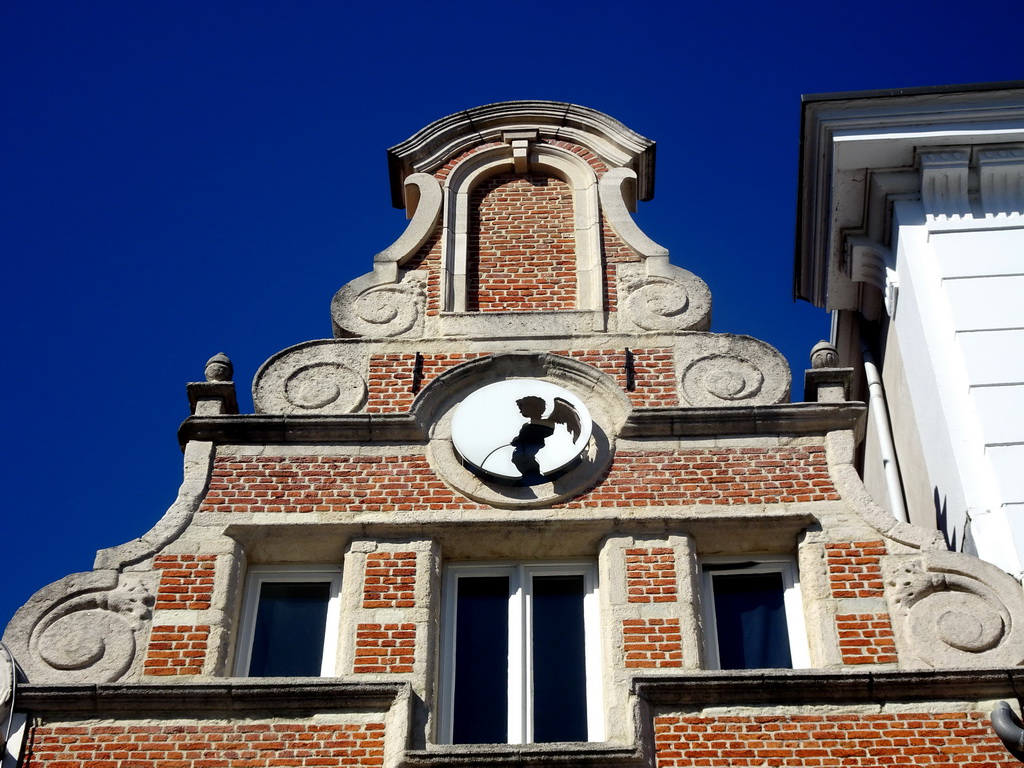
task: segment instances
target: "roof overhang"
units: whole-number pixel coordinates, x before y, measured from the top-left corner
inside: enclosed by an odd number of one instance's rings
[[[831,310],[855,307],[856,295],[845,266],[847,244],[844,232],[868,233],[882,223],[868,221],[877,212],[870,207],[869,188],[873,176],[886,171],[894,186],[890,191],[905,195],[920,194],[920,181],[916,166],[919,148],[987,146],[1024,142],[1024,81],[1001,83],[803,96],[802,107],[796,248],[794,275],[794,297]]]

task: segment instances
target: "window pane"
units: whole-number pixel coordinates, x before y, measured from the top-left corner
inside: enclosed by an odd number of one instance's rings
[[[455,671],[453,712],[453,743],[503,743],[507,741],[508,699],[508,625],[509,577],[462,577],[457,580]]]
[[[249,676],[319,676],[321,672],[328,603],[330,597],[331,583],[322,582],[264,582],[261,588],[249,668]]]
[[[721,669],[786,668],[792,667],[784,605],[782,576],[778,573],[759,573],[755,574],[725,574],[713,576],[713,583],[720,665]]]
[[[535,576],[532,581],[533,723],[535,742],[570,741],[587,741],[586,683],[583,602],[585,587],[583,575]]]

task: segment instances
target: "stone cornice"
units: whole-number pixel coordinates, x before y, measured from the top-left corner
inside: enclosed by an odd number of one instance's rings
[[[631,438],[787,435],[823,435],[834,430],[863,430],[864,403],[851,402],[834,404],[808,403],[738,407],[666,407],[633,409],[618,436]],[[243,414],[238,415],[192,416],[184,421],[178,431],[179,442],[183,448],[189,441],[202,441],[223,444],[420,443],[428,441],[429,425],[421,424],[413,414],[359,414],[328,416],[316,415],[273,415]]]
[[[980,700],[1019,697],[1024,690],[1024,668],[1002,669],[938,669],[880,672],[841,672],[802,670],[777,670],[718,672],[697,672],[684,677],[660,678],[634,678],[632,691],[652,706],[745,706],[827,704],[870,704],[938,700]]]
[[[654,191],[654,142],[638,134],[608,115],[583,106],[561,102],[528,100],[501,102],[477,107],[443,117],[422,129],[408,139],[388,150],[393,206],[404,208],[404,178],[413,172],[431,173],[450,159],[475,146],[494,141],[502,141],[505,133],[539,128],[540,133],[586,146],[615,167],[628,166],[637,173],[637,197],[641,200],[652,199]]]
[[[814,435],[839,430],[862,430],[866,406],[859,402],[834,404],[802,403],[748,407],[715,407],[699,408],[677,407],[650,408],[634,410],[619,434],[623,437],[635,438],[652,437],[693,437],[759,435]]]
[[[89,717],[172,715],[187,716],[252,713],[309,714],[319,712],[387,710],[407,691],[408,683],[344,683],[312,678],[267,680],[218,680],[181,684],[18,685],[16,710],[38,714]]]

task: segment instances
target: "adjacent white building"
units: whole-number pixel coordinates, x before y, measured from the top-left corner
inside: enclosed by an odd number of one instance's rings
[[[1024,573],[1024,82],[811,96],[803,104],[795,295],[833,312],[833,342],[839,350],[839,364],[856,368],[853,398],[870,401],[872,413],[861,459],[862,476],[875,501],[913,523],[942,529],[950,548],[979,555],[1020,579]],[[877,386],[869,387],[873,365],[880,372]]]

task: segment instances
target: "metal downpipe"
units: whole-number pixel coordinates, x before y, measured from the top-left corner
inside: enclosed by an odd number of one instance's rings
[[[886,486],[893,516],[902,522],[909,522],[903,494],[903,489],[889,421],[885,392],[879,372],[873,356],[866,342],[862,341],[861,346],[864,369],[869,391],[869,409],[878,437]]]

